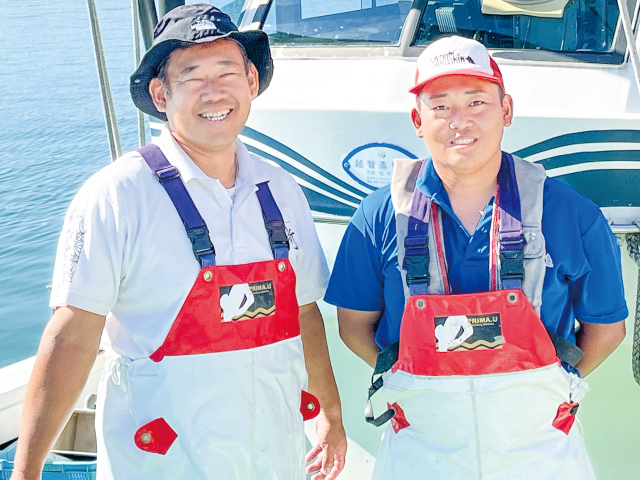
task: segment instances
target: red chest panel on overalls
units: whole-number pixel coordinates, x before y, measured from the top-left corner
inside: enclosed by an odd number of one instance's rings
[[[417,375],[435,376],[452,375],[476,375],[527,370],[550,365],[557,361],[554,347],[536,312],[522,292],[517,290],[503,290],[477,294],[459,295],[415,295],[410,297],[402,320],[399,357],[393,368]]]
[[[248,349],[271,344],[300,335],[298,307],[295,291],[295,274],[287,258],[240,265],[218,266],[202,268],[170,331],[163,344],[150,358],[156,362],[167,356],[202,354]],[[228,312],[221,306],[221,299]]]

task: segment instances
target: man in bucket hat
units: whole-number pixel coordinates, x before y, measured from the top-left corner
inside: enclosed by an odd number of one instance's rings
[[[226,14],[208,5],[192,5],[174,8],[158,24],[153,45],[130,80],[133,100],[142,111],[168,121],[157,140],[101,170],[82,188],[70,206],[59,245],[50,303],[56,310],[45,331],[25,400],[13,479],[39,479],[45,456],[65,423],[93,364],[103,330],[106,366],[98,389],[97,411],[98,479],[303,479],[305,474],[303,419],[316,417],[317,444],[306,456],[314,479],[334,479],[343,468],[346,444],[337,389],[331,369],[322,319],[316,304],[326,288],[328,271],[306,199],[290,175],[249,152],[237,138],[248,116],[251,100],[267,88],[273,69],[266,35],[261,32],[239,33]]]
[[[505,92],[501,71],[481,43],[454,35],[434,42],[418,58],[415,86],[411,90],[418,102],[411,115],[418,137],[423,138],[431,156],[425,160],[395,160],[391,185],[367,196],[350,222],[339,250],[325,300],[337,306],[341,335],[348,347],[376,369],[364,417],[376,427],[388,423],[372,477],[385,480],[414,478],[514,480],[594,479],[575,414],[586,386],[581,377],[592,371],[615,349],[625,335],[624,320],[628,314],[624,299],[619,247],[597,205],[569,187],[547,177],[543,168],[501,151],[502,132],[513,120],[513,100]]]

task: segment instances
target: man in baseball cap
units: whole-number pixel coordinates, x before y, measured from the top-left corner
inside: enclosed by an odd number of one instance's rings
[[[46,329],[25,399],[13,479],[39,479],[45,457],[71,412],[97,355],[102,332],[106,366],[97,392],[98,479],[259,479],[298,480],[311,471],[314,479],[334,479],[343,468],[346,446],[339,397],[330,364],[323,323],[316,301],[322,297],[328,281],[328,270],[306,199],[291,175],[250,152],[237,138],[247,119],[252,100],[266,89],[274,72],[266,34],[262,32],[239,32],[228,16],[211,5],[188,5],[171,10],[156,27],[153,45],[131,78],[131,97],[141,110],[167,122],[155,142],[130,153],[97,173],[83,186],[69,208],[58,249],[50,305],[56,309]],[[317,445],[305,457],[303,420],[316,417]]]
[[[373,479],[436,478],[510,480],[516,478],[542,480],[595,478],[574,416],[587,387],[582,377],[590,373],[616,348],[625,335],[624,320],[628,314],[623,293],[619,247],[598,207],[573,189],[546,176],[544,169],[500,150],[503,132],[513,121],[513,99],[506,93],[502,74],[484,46],[475,40],[454,36],[435,41],[419,56],[413,93],[417,103],[411,114],[417,135],[425,140],[430,156],[423,160],[395,159],[391,185],[367,196],[353,217],[340,246],[325,301],[337,305],[341,336],[349,348],[375,368],[364,417],[376,427],[388,423],[376,462]]]

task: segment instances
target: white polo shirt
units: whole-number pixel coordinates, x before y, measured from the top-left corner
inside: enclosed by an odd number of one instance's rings
[[[149,356],[161,345],[200,271],[184,226],[171,200],[142,157],[136,152],[131,152],[99,171],[85,183],[70,205],[58,246],[53,278],[50,305],[56,307],[69,305],[108,317],[104,339],[117,353],[134,359]],[[322,298],[328,282],[329,272],[306,198],[292,176],[279,167],[251,153],[237,140],[238,171],[233,201],[219,180],[208,177],[188,156],[165,127],[155,142],[170,162],[179,169],[188,192],[208,227],[215,250],[217,265],[242,264],[273,259],[255,185],[266,180],[284,219],[291,245],[289,257],[297,278],[296,293],[299,305],[304,305]]]

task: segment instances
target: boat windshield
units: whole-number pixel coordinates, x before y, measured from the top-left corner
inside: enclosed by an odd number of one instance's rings
[[[624,41],[618,31],[618,6],[616,0],[430,0],[423,2],[422,16],[415,34],[409,32],[409,45],[424,46],[441,36],[456,34],[475,38],[491,49],[506,50],[500,56],[522,59],[547,59],[555,61],[581,61],[601,63],[619,63],[623,62]],[[282,46],[381,45],[392,46],[400,44],[402,29],[413,2],[393,0],[271,0],[262,28],[269,35],[271,46]]]
[[[338,44],[383,44],[398,45],[405,19],[411,7],[411,1],[386,0],[345,0],[320,2],[316,0],[272,0],[263,29],[269,36],[271,45],[284,46],[320,46]]]
[[[502,49],[538,50],[567,53],[576,52],[607,53],[614,49],[614,39],[619,13],[616,0],[482,0],[456,0],[455,2],[429,1],[425,9],[415,40],[415,45],[424,45],[445,34],[458,34],[475,38],[489,48]]]
[[[234,24],[238,24],[241,19],[240,17],[244,6],[245,0],[210,0],[206,2],[218,8],[223,12],[229,15]],[[203,3],[203,0],[189,0],[184,3],[188,4],[192,4]]]

